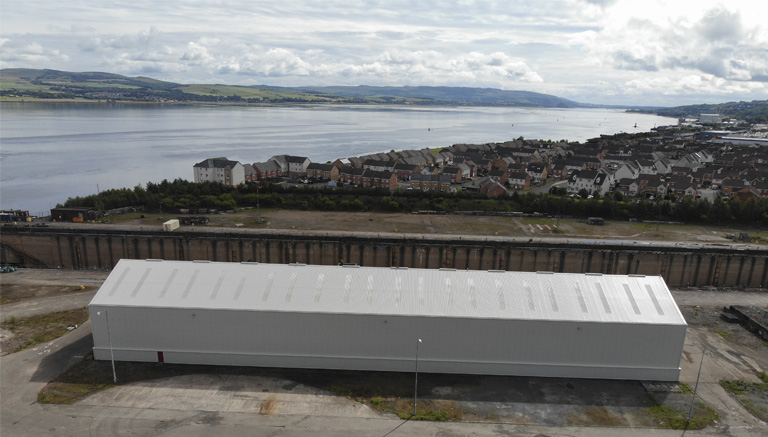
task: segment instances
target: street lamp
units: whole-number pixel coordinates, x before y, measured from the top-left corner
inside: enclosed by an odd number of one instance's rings
[[[113,349],[111,339],[111,335],[109,326],[108,313],[106,310],[104,311],[105,315],[107,328],[108,340],[110,349],[111,361],[113,373],[113,381],[116,385],[117,381],[116,372],[115,367]],[[97,314],[97,315],[101,315],[101,314],[100,310]]]
[[[695,386],[688,415],[687,423],[686,427],[689,425],[692,417],[693,409],[697,393],[699,383],[702,369],[703,365],[704,356],[705,356],[707,352],[706,348],[702,350],[702,356]]]
[[[257,184],[257,211],[258,223],[260,226],[261,222],[260,205],[260,199],[259,184]]]
[[[423,341],[419,338],[417,339],[416,348],[415,373],[415,378],[414,401],[414,410],[413,415],[416,416],[417,402],[418,377],[418,365],[419,349],[419,345]]]

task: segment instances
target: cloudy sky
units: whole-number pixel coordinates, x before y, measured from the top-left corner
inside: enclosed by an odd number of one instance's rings
[[[665,105],[768,99],[768,2],[753,0],[712,1],[708,0],[507,0],[503,1],[325,0],[312,1],[294,0],[98,0],[1,0],[0,5],[0,66],[83,71],[100,71],[187,83],[261,84],[283,86],[320,85],[410,85],[487,87],[547,93],[587,103]]]

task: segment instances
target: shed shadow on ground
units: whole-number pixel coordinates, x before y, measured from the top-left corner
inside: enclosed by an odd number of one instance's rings
[[[93,339],[91,335],[86,335],[62,348],[58,349],[53,352],[46,352],[47,349],[45,344],[41,344],[35,347],[39,353],[46,354],[30,378],[30,382],[48,382],[75,366],[83,359],[83,357],[91,352],[93,347]]]
[[[505,376],[465,375],[418,373],[418,389],[419,399],[478,402],[637,407],[647,406],[648,393],[642,383],[637,381],[602,380]],[[125,362],[116,362],[116,370],[119,384],[196,374],[215,375],[235,375],[277,378],[351,398],[400,398],[413,399],[415,373],[268,368]],[[112,370],[110,361],[84,360],[56,378],[56,382],[107,384],[112,383]],[[67,353],[63,350],[46,358],[36,374],[43,378],[50,373],[45,363]],[[69,346],[73,348],[88,348],[89,337]],[[227,387],[210,387],[219,390]]]

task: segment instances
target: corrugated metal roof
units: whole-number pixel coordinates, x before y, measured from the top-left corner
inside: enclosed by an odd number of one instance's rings
[[[326,313],[397,315],[439,317],[585,321],[627,323],[686,324],[663,279],[657,276],[514,272],[498,271],[448,270],[364,267],[140,260],[122,259],[93,298],[91,305],[223,309]]]

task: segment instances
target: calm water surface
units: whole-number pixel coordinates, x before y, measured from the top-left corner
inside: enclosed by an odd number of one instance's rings
[[[559,140],[582,141],[602,134],[647,131],[654,126],[675,123],[673,119],[649,115],[628,114],[618,110],[592,109],[541,109],[481,107],[460,108],[444,107],[416,108],[404,107],[328,106],[267,107],[123,105],[47,103],[4,103],[0,107],[0,209],[25,209],[34,214],[48,214],[50,208],[72,196],[94,194],[99,189],[127,187],[176,178],[193,179],[192,165],[206,158],[222,156],[245,163],[264,161],[274,155],[284,153],[307,156],[314,162],[324,162],[338,158],[392,150],[444,147],[459,143],[502,142],[520,137]]]

